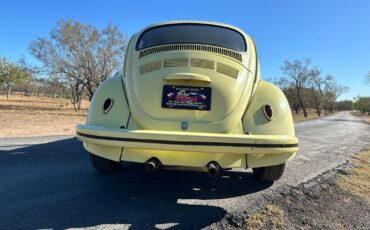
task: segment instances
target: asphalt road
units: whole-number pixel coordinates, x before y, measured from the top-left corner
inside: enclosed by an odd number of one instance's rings
[[[370,127],[348,113],[344,112],[330,117],[296,124],[296,132],[300,140],[300,151],[296,158],[289,162],[283,178],[272,185],[255,181],[250,171],[227,171],[217,178],[210,178],[204,173],[162,170],[152,174],[145,173],[142,165],[124,165],[122,172],[115,174],[104,175],[97,173],[91,165],[87,154],[83,149],[81,143],[72,137],[45,137],[0,139],[0,229],[30,229],[51,228],[55,229],[78,228],[97,226],[102,229],[109,228],[152,229],[150,228],[195,229],[211,226],[217,227],[217,223],[230,213],[241,216],[258,205],[262,198],[269,197],[277,189],[284,185],[295,185],[308,180],[344,162],[351,155],[367,147],[370,143]]]

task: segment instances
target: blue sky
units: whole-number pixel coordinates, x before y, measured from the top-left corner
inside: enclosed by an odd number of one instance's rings
[[[265,78],[272,78],[282,76],[281,67],[284,60],[292,60],[307,57],[311,58],[313,65],[317,65],[325,74],[331,74],[342,84],[350,87],[350,92],[344,95],[340,99],[351,99],[357,95],[370,96],[370,85],[365,85],[364,77],[370,70],[370,1],[319,0],[303,1],[215,1],[198,0],[176,1],[153,1],[85,0],[42,1],[38,0],[29,1],[1,0],[0,28],[0,55],[15,61],[22,55],[30,62],[36,62],[28,52],[28,46],[31,41],[40,36],[48,36],[51,29],[55,27],[58,20],[63,19],[73,19],[102,28],[109,23],[117,24],[122,32],[128,37],[148,25],[160,21],[189,19],[215,21],[227,23],[240,27],[256,40],[260,58],[262,74]]]

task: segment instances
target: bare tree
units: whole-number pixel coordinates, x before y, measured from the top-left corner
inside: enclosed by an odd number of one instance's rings
[[[307,117],[306,104],[305,106],[304,97],[304,89],[307,87],[309,78],[309,71],[310,71],[308,67],[310,63],[310,59],[306,58],[302,60],[294,60],[293,62],[285,61],[282,70],[288,80],[293,87],[295,97],[298,103],[300,108],[302,108],[304,115],[304,117]]]
[[[331,78],[330,80],[326,82],[325,91],[325,105],[326,109],[329,113],[333,113],[335,103],[340,96],[349,91],[349,87],[341,85],[334,80],[334,78]]]
[[[36,94],[36,96],[40,96],[41,94],[45,94],[46,92],[47,84],[47,80],[43,78],[32,77],[30,80],[29,84],[31,89],[32,93]]]
[[[59,21],[56,28],[51,31],[50,38],[38,38],[30,44],[29,48],[32,55],[42,62],[44,71],[51,76],[58,77],[62,82],[66,82],[70,88],[70,92],[71,102],[75,105],[75,109],[79,109],[79,106],[83,91],[87,90],[90,101],[96,89],[107,78],[114,75],[119,71],[123,64],[123,60],[126,47],[126,41],[124,37],[117,27],[110,24],[107,27],[100,31],[91,25],[87,25],[70,20]]]
[[[325,95],[324,90],[325,86],[327,82],[332,80],[334,78],[330,75],[325,76],[327,77],[321,77],[321,71],[317,68],[313,68],[315,69],[310,70],[309,77],[310,93],[311,91],[312,100],[316,109],[316,111],[319,117],[321,114],[321,109],[323,100]]]

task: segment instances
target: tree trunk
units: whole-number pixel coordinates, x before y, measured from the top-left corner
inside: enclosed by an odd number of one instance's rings
[[[307,112],[305,107],[302,107],[302,108],[304,115],[305,119],[307,116]]]
[[[81,105],[82,99],[83,98],[79,97],[78,106],[77,105],[78,112],[81,108]]]
[[[297,115],[299,111],[299,103],[294,102],[293,107],[294,110]]]
[[[93,97],[94,92],[91,87],[85,84],[86,89],[88,92],[89,103],[90,101],[91,103],[91,101]]]
[[[8,100],[10,92],[11,88],[10,90],[10,85],[7,85],[7,89],[6,94]]]
[[[301,108],[302,108],[304,115],[305,119],[307,116],[307,112],[302,100],[300,99],[299,98],[299,103]]]
[[[333,115],[334,111],[334,104],[333,104],[330,106],[329,113],[332,113]]]
[[[321,110],[320,105],[316,105],[316,108],[318,116],[322,115],[321,114]]]

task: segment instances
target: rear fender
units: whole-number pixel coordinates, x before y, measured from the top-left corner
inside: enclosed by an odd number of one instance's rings
[[[87,120],[87,125],[96,125],[105,127],[110,128],[119,128],[126,129],[128,125],[130,117],[130,112],[125,93],[124,88],[124,84],[120,75],[115,77],[109,78],[102,83],[97,89],[90,104],[89,109]],[[97,155],[101,157],[116,161],[120,161],[121,156],[122,152],[122,147],[110,146],[99,145],[88,143],[84,143],[85,149],[93,154]],[[112,99],[113,103],[109,111],[104,114],[103,108],[104,102],[108,99]]]
[[[260,81],[255,92],[251,102],[248,107],[242,121],[244,132],[256,135],[280,135],[295,136],[294,125],[289,104],[283,92],[273,84],[264,81]],[[253,168],[269,166],[281,164],[294,157],[296,152],[280,154],[272,154],[268,152],[264,154],[247,154],[247,167]],[[263,106],[267,104],[271,105],[273,109],[273,116],[271,120],[268,120],[264,114]]]
[[[130,115],[130,110],[126,98],[124,90],[124,84],[121,77],[117,76],[118,77],[113,77],[106,80],[100,85],[94,94],[93,98],[90,104],[88,113],[87,124],[91,125],[95,125],[102,126],[110,128],[127,128]],[[113,103],[110,110],[104,114],[103,108],[104,102],[108,99],[112,99]]]
[[[282,135],[295,136],[294,126],[291,112],[289,104],[284,94],[278,87],[271,83],[264,81],[260,81],[254,94],[252,100],[247,109],[242,121],[243,121],[243,127],[246,133],[249,133],[259,135]],[[271,120],[268,120],[264,114],[263,106],[267,104],[271,105],[273,109],[273,116]]]

